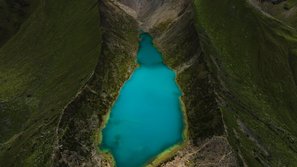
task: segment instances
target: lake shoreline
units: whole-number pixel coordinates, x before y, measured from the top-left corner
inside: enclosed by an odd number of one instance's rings
[[[179,150],[183,148],[186,144],[188,140],[188,127],[187,114],[185,106],[182,100],[183,93],[177,81],[177,75],[176,71],[168,67],[163,61],[162,54],[152,42],[153,46],[158,52],[158,54],[160,54],[162,60],[162,64],[169,70],[174,73],[174,81],[181,95],[178,96],[179,105],[179,109],[177,109],[181,112],[182,116],[182,136],[180,141],[173,145],[167,148],[159,153],[154,157],[146,163],[143,165],[148,167],[160,165],[162,163],[173,156]],[[103,139],[103,131],[106,127],[110,119],[110,115],[114,106],[119,98],[120,94],[120,93],[125,86],[125,84],[133,78],[133,73],[134,75],[137,70],[137,69],[141,68],[142,64],[138,58],[138,52],[137,54],[137,60],[138,64],[131,73],[128,79],[123,83],[121,88],[118,92],[117,97],[112,104],[111,107],[108,112],[104,117],[103,115],[103,121],[98,131],[96,138],[97,141],[99,146],[98,149],[101,155],[105,157],[105,159],[106,159],[111,162],[113,166],[116,166],[116,162],[111,150],[109,149],[99,147],[102,145]],[[148,33],[144,33],[147,34],[152,38]],[[140,45],[139,43],[139,47],[140,49]]]

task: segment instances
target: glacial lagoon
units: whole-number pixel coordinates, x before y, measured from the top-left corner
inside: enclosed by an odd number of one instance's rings
[[[179,99],[182,94],[175,80],[176,74],[163,63],[161,54],[153,44],[153,38],[147,33],[142,33],[140,36],[139,51],[138,49],[137,59],[139,66],[125,83],[121,89],[118,97],[113,106],[105,127],[102,132],[102,141],[100,146],[101,150],[108,151],[113,155],[117,167],[141,167],[148,163],[165,150],[183,141],[184,121],[181,104]]]

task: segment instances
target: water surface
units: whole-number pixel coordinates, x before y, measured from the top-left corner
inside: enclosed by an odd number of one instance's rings
[[[138,62],[140,66],[136,69],[129,80],[124,84],[116,101],[111,111],[109,119],[102,133],[103,137],[101,149],[111,152],[116,162],[117,167],[140,167],[144,165],[166,149],[178,143],[182,142],[183,124],[183,116],[179,100],[181,93],[175,81],[176,74],[163,63],[161,55],[152,43],[152,37],[146,33],[140,34],[140,44],[137,57]]]

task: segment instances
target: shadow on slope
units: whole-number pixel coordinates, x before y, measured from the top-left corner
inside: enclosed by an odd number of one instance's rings
[[[297,121],[296,123],[297,113],[296,62],[297,35],[296,30],[292,29],[254,8],[245,0],[217,0],[211,1],[195,0],[197,24],[200,35],[203,50],[209,56],[208,61],[214,75],[222,87],[218,90],[218,99],[223,105],[220,107],[223,114],[224,121],[228,131],[229,140],[242,163],[251,166],[296,166],[297,162],[297,149],[296,145],[297,139]],[[214,13],[212,9],[216,9]]]
[[[50,166],[51,162],[51,156],[54,146],[56,138],[56,129],[63,109],[74,97],[80,88],[84,85],[91,75],[96,65],[100,50],[100,40],[99,17],[96,0],[72,1],[68,0],[50,1],[46,1],[42,0],[34,12],[21,27],[17,34],[6,43],[0,50],[0,144],[0,166]]]

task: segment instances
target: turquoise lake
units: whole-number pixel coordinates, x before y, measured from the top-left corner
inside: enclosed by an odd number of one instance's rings
[[[140,34],[140,41],[137,59],[140,66],[136,69],[130,78],[123,86],[115,103],[112,108],[109,119],[102,133],[103,137],[100,149],[111,152],[115,160],[117,167],[141,167],[148,163],[161,153],[170,147],[183,141],[183,134],[184,126],[183,115],[179,98],[182,94],[175,80],[176,74],[164,64],[162,58],[161,53],[154,47],[151,36],[147,33]]]

